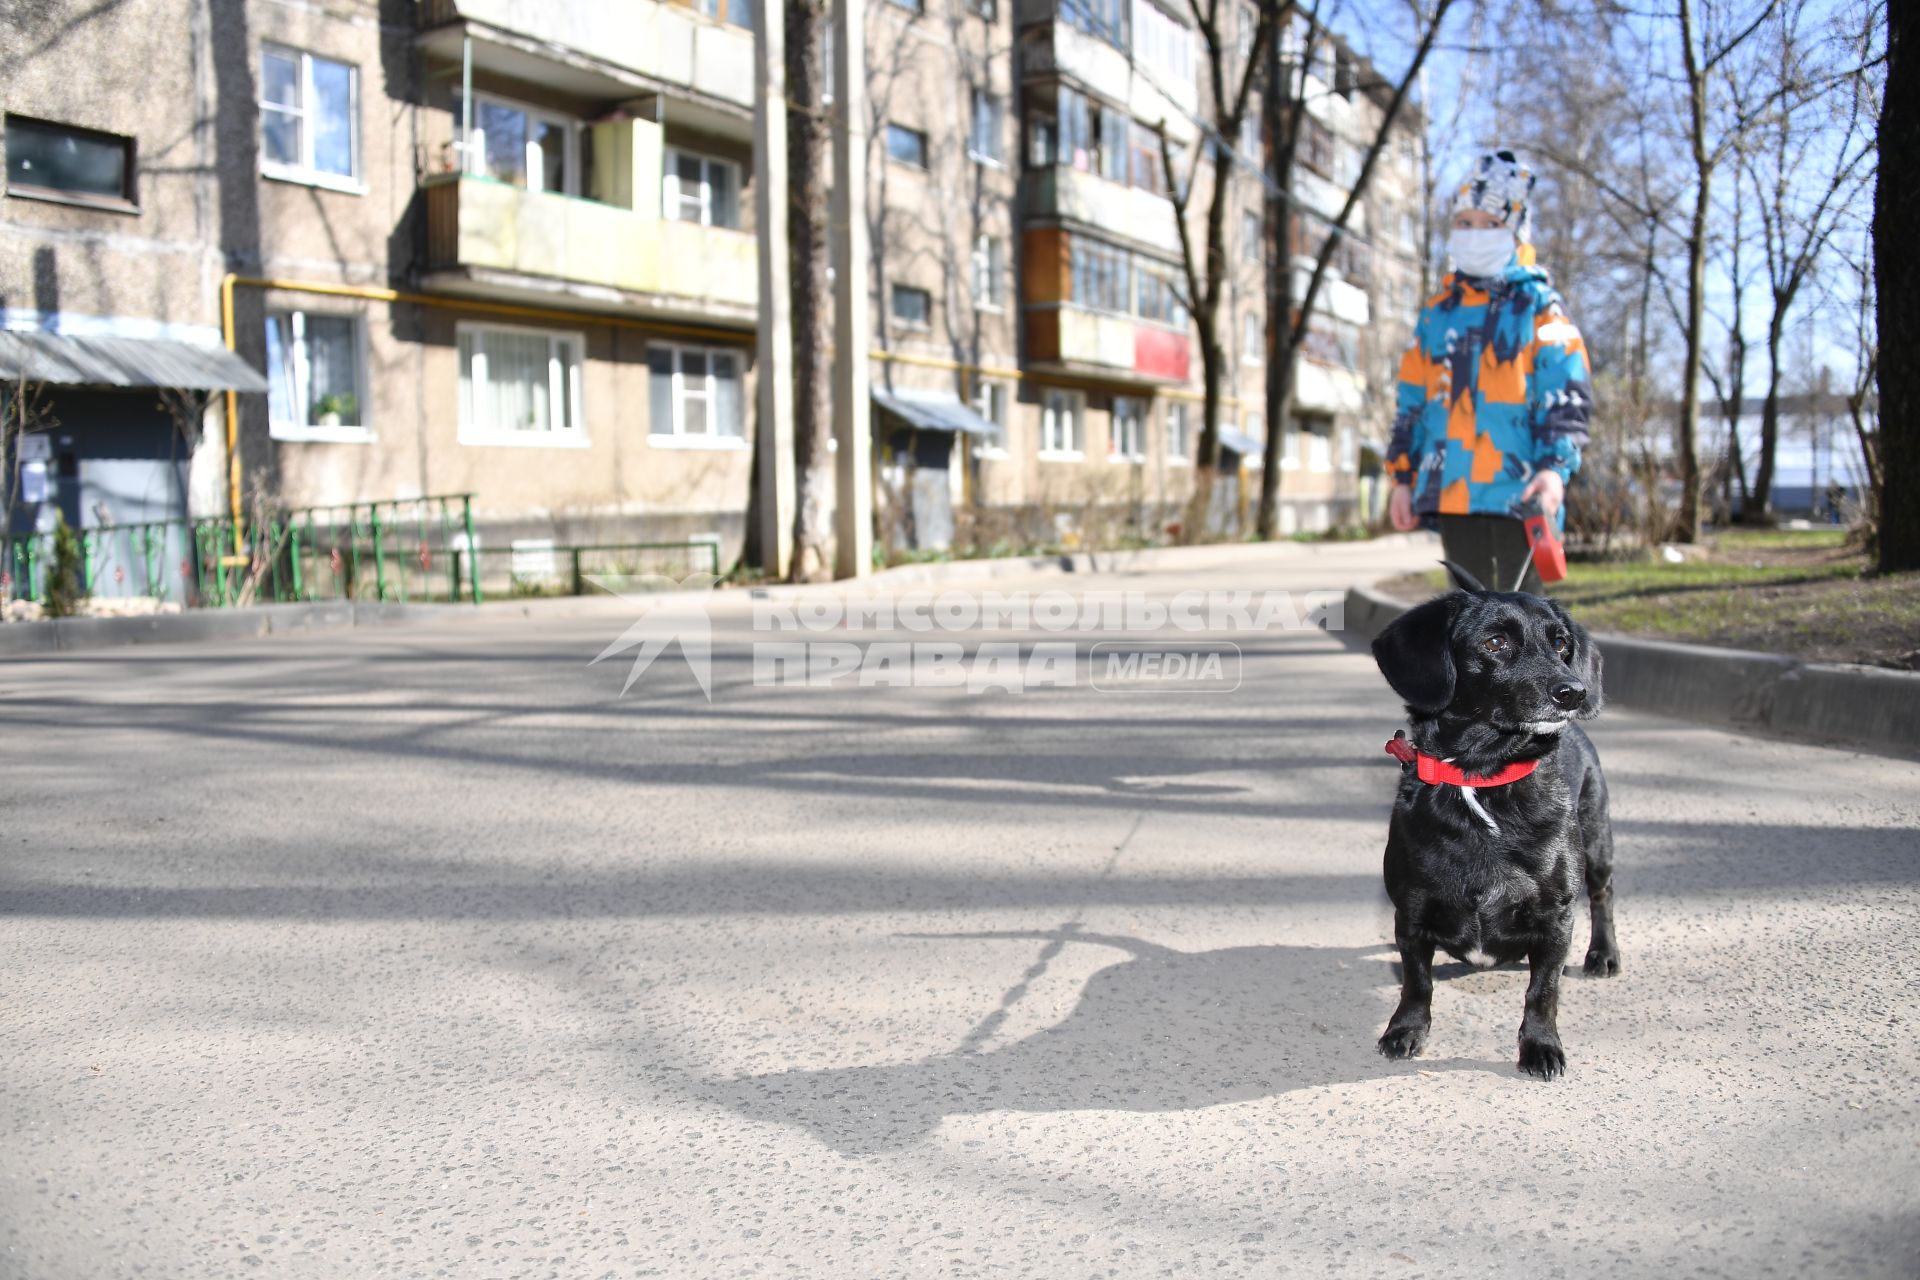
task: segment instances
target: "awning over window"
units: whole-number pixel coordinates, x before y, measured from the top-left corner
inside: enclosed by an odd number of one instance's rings
[[[1222,426],[1218,431],[1218,439],[1220,446],[1244,457],[1261,457],[1264,451],[1264,445],[1260,440],[1234,429]]]
[[[0,379],[83,386],[176,388],[211,391],[266,392],[266,380],[231,351],[176,340],[93,335],[84,336],[28,331],[0,333]]]
[[[944,431],[991,437],[1000,435],[999,428],[953,396],[931,395],[912,395],[875,389],[871,394],[875,404],[919,429]]]

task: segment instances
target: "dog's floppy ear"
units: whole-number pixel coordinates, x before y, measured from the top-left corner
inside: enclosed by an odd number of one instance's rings
[[[1412,608],[1388,625],[1374,640],[1371,647],[1378,666],[1393,690],[1414,710],[1435,713],[1452,702],[1455,680],[1455,668],[1449,640],[1454,609],[1451,597],[1441,597]]]
[[[1443,559],[1441,562],[1448,572],[1456,587],[1460,590],[1475,594],[1486,594],[1487,588],[1465,569],[1453,561]]]

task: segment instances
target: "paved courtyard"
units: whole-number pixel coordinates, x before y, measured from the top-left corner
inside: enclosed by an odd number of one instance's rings
[[[712,704],[670,652],[621,697],[627,663],[587,664],[629,621],[614,602],[222,645],[122,649],[0,662],[0,1276],[1294,1276],[1915,1275],[1920,1259],[1920,765],[1611,711],[1593,728],[1615,791],[1622,977],[1567,981],[1561,1022],[1571,1074],[1543,1085],[1513,1068],[1524,972],[1442,969],[1427,1057],[1389,1063],[1372,1050],[1396,991],[1379,862],[1395,768],[1380,750],[1400,712],[1363,650],[1317,630],[1239,634],[1244,678],[1231,694],[755,687],[749,602],[737,592],[715,601]],[[1150,571],[963,584],[961,590],[1302,590],[1373,578],[1431,557],[1423,547],[1203,551]]]

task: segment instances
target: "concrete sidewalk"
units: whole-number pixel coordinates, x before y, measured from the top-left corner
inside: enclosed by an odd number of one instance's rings
[[[1512,1068],[1524,973],[1442,970],[1428,1057],[1395,1064],[1372,1051],[1395,992],[1379,863],[1395,769],[1380,749],[1401,714],[1364,652],[1316,630],[1239,636],[1245,679],[1233,695],[756,687],[749,599],[716,600],[711,704],[669,653],[622,698],[625,663],[587,664],[625,624],[618,610],[45,656],[0,665],[7,854],[0,875],[0,1276],[1057,1275],[1910,1276],[1920,1240],[1915,970],[1920,967],[1920,765],[1610,712],[1594,728],[1616,794],[1623,976],[1568,982],[1561,1011],[1571,1075],[1545,1086]],[[1334,589],[1426,560],[1422,548],[1360,548],[1198,567],[993,581],[992,590]]]

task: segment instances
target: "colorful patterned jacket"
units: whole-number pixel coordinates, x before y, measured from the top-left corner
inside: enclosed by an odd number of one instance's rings
[[[1402,358],[1397,411],[1385,466],[1397,482],[1413,484],[1417,513],[1518,515],[1519,494],[1539,469],[1551,467],[1570,481],[1587,440],[1592,399],[1585,345],[1543,269],[1515,264],[1486,291],[1458,274],[1447,276],[1442,292],[1427,302],[1416,325],[1413,345]]]

